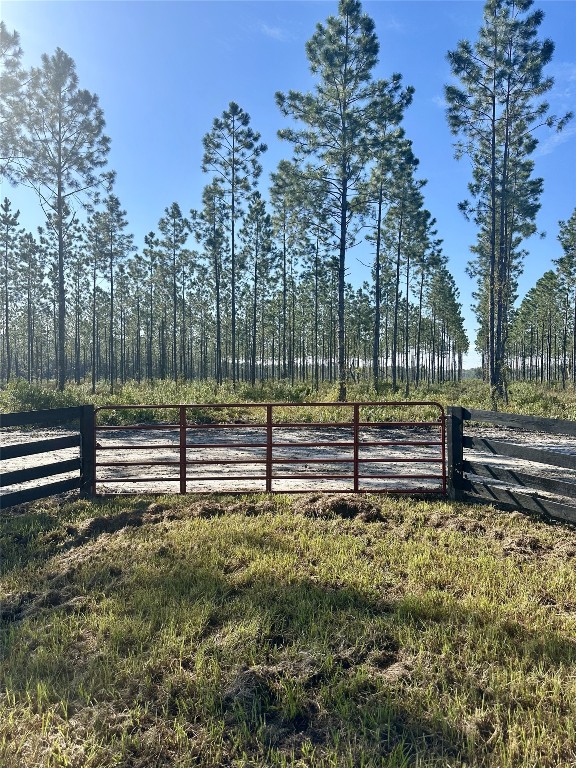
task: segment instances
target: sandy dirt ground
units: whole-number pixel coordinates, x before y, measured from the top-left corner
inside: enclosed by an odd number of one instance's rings
[[[162,493],[179,491],[179,430],[154,428],[141,431],[120,428],[97,432],[97,493]],[[360,429],[359,470],[359,489],[365,491],[442,492],[442,451],[439,428],[397,429],[373,427]],[[325,490],[353,491],[354,450],[352,429],[339,427],[312,428],[303,426],[296,428],[273,427],[273,466],[272,490],[278,492]],[[187,492],[266,491],[266,427],[233,424],[224,429],[187,428]],[[74,448],[1,462],[5,471],[72,458],[78,455]],[[40,430],[25,432],[7,430],[0,436],[4,445],[74,433],[61,430]],[[12,486],[3,490],[12,491],[25,486]],[[386,445],[368,445],[377,442]]]
[[[415,493],[442,492],[442,449],[439,443],[439,428],[382,428],[377,426],[360,429],[359,490]],[[158,427],[142,431],[120,428],[97,432],[97,490],[98,494],[131,493],[170,493],[179,491],[179,438],[177,429],[162,429]],[[273,491],[353,491],[354,454],[351,428],[341,427],[275,427],[273,431]],[[225,429],[187,428],[187,492],[265,491],[266,453],[266,427],[231,424]],[[465,451],[465,458],[507,469],[576,483],[576,437],[559,436],[482,425],[468,428],[465,433],[575,456],[573,469],[558,468],[487,453]],[[2,472],[59,461],[77,456],[78,448],[2,461]],[[8,445],[74,433],[66,430],[39,429],[32,431],[0,430],[0,443]],[[31,484],[2,488],[5,494]],[[554,497],[550,492],[524,490],[541,496]],[[54,480],[66,479],[67,475],[59,475]],[[368,445],[375,442],[387,445]]]
[[[544,478],[561,480],[576,484],[576,437],[535,432],[495,426],[470,426],[466,430],[466,434],[472,435],[500,442],[508,443],[570,456],[573,456],[573,469],[543,464],[474,450],[464,450],[464,458],[473,461],[512,471],[520,472]],[[576,496],[568,497],[552,492],[523,488],[522,492],[563,502],[576,506]],[[505,488],[518,490],[518,486],[491,480],[490,482]],[[485,481],[487,479],[468,474],[471,480]]]

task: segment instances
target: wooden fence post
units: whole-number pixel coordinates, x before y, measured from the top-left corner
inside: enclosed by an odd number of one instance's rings
[[[80,425],[80,434],[81,438],[80,447],[81,468],[80,472],[81,476],[80,494],[82,498],[86,498],[94,496],[95,492],[95,409],[94,405],[85,405],[81,406]]]
[[[463,429],[463,408],[458,406],[449,406],[447,410],[447,429],[446,433],[447,447],[448,477],[448,494],[450,499],[455,500],[460,500],[463,495]]]

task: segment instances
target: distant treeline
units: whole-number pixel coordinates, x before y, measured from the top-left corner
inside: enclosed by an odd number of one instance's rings
[[[262,201],[256,199],[239,234],[239,262],[236,269],[237,310],[235,363],[232,367],[231,283],[230,262],[222,251],[186,247],[193,228],[174,203],[159,222],[158,234],[150,233],[143,253],[132,253],[131,239],[122,234],[125,217],[115,218],[111,206],[77,227],[66,249],[66,316],[65,370],[67,381],[117,384],[130,379],[232,379],[253,382],[272,379],[310,382],[313,386],[338,380],[336,299],[334,289],[337,270],[328,268],[325,247],[318,241],[296,241],[294,232],[282,232],[290,246],[283,251],[273,219],[264,213]],[[396,281],[396,265],[383,259],[378,370],[381,381],[395,379],[398,386],[421,381],[434,382],[460,377],[466,344],[453,279],[443,268],[428,274],[419,266],[415,268],[408,303]],[[18,228],[18,218],[5,198],[0,214],[6,259],[3,263],[2,299],[4,320],[0,352],[0,374],[4,382],[20,378],[36,383],[57,380],[58,363],[57,282],[49,230],[39,240]],[[349,378],[373,380],[375,308],[373,290],[366,284],[357,290],[346,285],[346,362]],[[260,243],[250,240],[252,218],[262,214]]]

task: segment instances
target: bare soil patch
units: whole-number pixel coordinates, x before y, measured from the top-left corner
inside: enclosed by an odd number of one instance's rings
[[[442,454],[438,429],[370,427],[359,430],[360,449],[355,457],[352,428],[341,427],[302,427],[274,427],[272,490],[277,492],[306,491],[352,491],[354,460],[358,460],[361,474],[360,489],[364,491],[442,492]],[[97,433],[97,493],[170,493],[179,491],[179,459],[180,453],[178,429],[149,428],[144,431],[119,428]],[[265,426],[248,426],[232,424],[219,430],[187,428],[187,492],[262,492],[266,490],[267,435]],[[10,471],[72,458],[78,455],[76,448],[4,461],[3,470]],[[25,431],[11,430],[2,434],[3,444],[7,445],[73,434],[66,430]],[[20,486],[11,486],[10,491],[19,490]]]
[[[148,429],[144,432],[119,428],[98,434],[97,450],[98,472],[97,492],[103,494],[128,493],[146,494],[177,493],[179,489],[179,439],[177,429]],[[263,492],[265,487],[266,449],[266,427],[231,425],[223,430],[188,428],[187,433],[187,492]],[[274,467],[273,491],[353,491],[353,446],[338,443],[352,443],[352,430],[348,428],[275,428],[273,449]],[[425,443],[439,439],[437,431],[414,428],[374,428],[362,428],[360,442],[387,442],[385,446],[361,445],[358,455],[362,476],[360,487],[363,491],[441,492],[441,447]],[[574,470],[483,452],[465,450],[465,458],[507,470],[576,483],[576,438],[486,425],[467,425],[466,433],[490,439],[574,456]],[[76,457],[79,449],[69,449],[2,461],[2,471],[9,471],[48,464]],[[8,445],[74,434],[72,430],[57,429],[19,430],[0,430],[2,445]],[[575,499],[546,491],[538,491],[525,487],[522,492],[575,504]],[[325,516],[333,514],[320,499],[313,510],[308,502],[310,515]],[[9,492],[41,484],[42,480],[7,487],[0,492]],[[491,479],[491,484],[514,490],[513,484]],[[471,479],[482,482],[483,478],[470,475]],[[73,475],[67,474],[54,479],[66,479]],[[401,444],[414,441],[417,445]]]

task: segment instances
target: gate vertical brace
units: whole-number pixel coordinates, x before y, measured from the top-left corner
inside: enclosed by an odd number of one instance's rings
[[[449,406],[447,410],[446,428],[446,433],[448,472],[448,494],[450,499],[454,500],[458,500],[462,499],[464,486],[463,477],[463,417],[464,408],[457,406]]]
[[[358,492],[359,488],[359,404],[355,403],[353,407],[353,461],[354,483],[354,492]]]
[[[180,405],[179,410],[179,461],[180,483],[180,494],[186,494],[186,476],[187,472],[186,455],[186,405]]]
[[[267,404],[266,409],[267,415],[266,430],[267,428],[266,447],[266,492],[272,492],[272,451],[273,441],[272,424],[273,408],[272,404]]]
[[[447,477],[448,469],[447,462],[446,439],[446,431],[447,421],[445,412],[442,411],[440,419],[441,450],[442,465],[442,493],[445,497],[448,492],[448,484]]]
[[[94,405],[85,405],[81,407],[80,424],[80,458],[81,462],[80,479],[80,494],[82,498],[86,498],[93,497],[96,492],[95,460],[96,444],[96,436],[95,426],[96,414]]]

